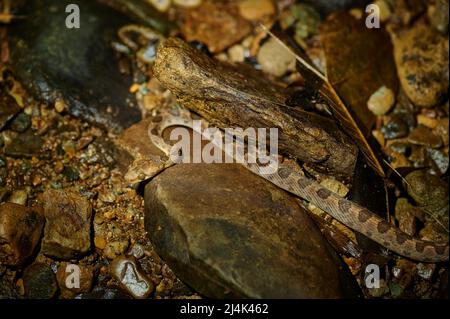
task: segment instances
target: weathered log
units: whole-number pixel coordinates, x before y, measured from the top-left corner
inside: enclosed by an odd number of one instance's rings
[[[286,97],[281,87],[265,79],[260,73],[227,64],[211,58],[192,47],[182,40],[175,38],[169,38],[160,45],[154,67],[154,73],[161,83],[175,95],[181,104],[200,115],[215,125],[222,128],[240,127],[244,129],[248,127],[259,128],[279,128],[279,148],[281,154],[290,156],[340,176],[349,177],[352,173],[355,165],[358,149],[349,137],[340,131],[333,120],[297,107],[293,108],[285,105]]]

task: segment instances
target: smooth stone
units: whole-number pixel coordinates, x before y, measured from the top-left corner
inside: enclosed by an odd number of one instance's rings
[[[145,227],[156,250],[181,280],[205,296],[216,298],[355,298],[358,294],[353,277],[304,210],[300,208],[295,199],[238,164],[188,164],[176,166],[166,170],[148,183],[145,189]]]
[[[408,124],[404,122],[403,114],[393,114],[390,118],[387,124],[382,127],[381,131],[383,135],[386,139],[394,139],[404,137],[409,133],[409,129]]]
[[[412,197],[419,207],[425,208],[436,214],[441,215],[448,216],[448,205],[449,201],[448,184],[442,179],[436,176],[429,174],[423,170],[419,170],[411,173],[406,176],[407,188],[408,194]]]
[[[449,68],[448,64],[449,52],[449,43],[448,38],[443,36],[429,27],[419,24],[419,25],[409,29],[398,35],[394,36],[394,52],[399,78],[403,88],[406,94],[415,105],[422,107],[431,107],[437,105],[448,91],[449,83]]]
[[[393,91],[387,87],[383,86],[372,95],[367,103],[368,109],[373,113],[378,116],[382,116],[389,112],[394,105],[395,101],[395,95]]]
[[[116,130],[120,130],[140,120],[141,116],[134,99],[128,90],[132,82],[132,77],[120,73],[117,60],[110,44],[115,40],[118,28],[133,22],[117,12],[94,1],[82,0],[34,0],[29,2],[22,14],[28,17],[22,21],[14,24],[9,29],[12,66],[15,74],[25,87],[39,99],[50,105],[63,98],[68,107],[69,113],[88,121]],[[66,29],[65,22],[67,15],[65,9],[68,4],[77,4],[81,9],[81,29]]]
[[[39,207],[30,208],[12,203],[5,203],[0,205],[0,264],[15,266],[21,266],[34,255],[40,240],[44,226],[45,220]]]
[[[90,233],[91,229],[92,208],[88,200],[76,194],[59,190],[55,190],[49,189],[39,196],[39,200],[44,208],[44,213],[46,221],[41,251],[48,256],[64,260],[77,259],[87,254],[90,249],[91,243]]]
[[[114,260],[111,264],[111,272],[115,279],[119,281],[123,289],[124,289],[132,296],[137,299],[144,299],[148,298],[153,291],[155,287],[151,280],[148,276],[144,274],[138,265],[137,261],[132,257],[119,257]]]
[[[55,275],[51,267],[45,264],[41,263],[34,263],[34,264],[26,268],[23,275],[23,279],[25,294],[28,298],[33,299],[50,299],[54,297],[57,293],[58,287]]]
[[[290,70],[295,70],[295,66],[296,60],[294,56],[279,43],[276,39],[270,38],[267,42],[263,44],[258,53],[257,59],[260,64],[263,71],[274,76],[279,77],[283,76],[285,74]]]

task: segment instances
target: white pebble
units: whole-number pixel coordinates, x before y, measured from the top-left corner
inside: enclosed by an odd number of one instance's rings
[[[384,86],[383,86],[375,92],[369,99],[367,105],[370,111],[376,115],[380,116],[384,115],[389,112],[395,103],[395,97],[394,92],[390,89]]]

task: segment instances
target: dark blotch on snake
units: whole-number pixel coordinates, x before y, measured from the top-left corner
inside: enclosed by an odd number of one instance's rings
[[[390,224],[385,221],[380,221],[377,226],[377,230],[382,234],[386,233],[391,227]]]
[[[154,135],[158,135],[158,130],[155,128],[154,127],[151,131],[151,134]]]
[[[411,239],[409,238],[411,237],[406,234],[400,231],[396,231],[396,239],[397,243],[402,244],[408,240]]]
[[[152,122],[154,123],[158,123],[162,121],[163,120],[162,116],[158,116],[160,115],[153,117]]]
[[[292,173],[291,169],[285,168],[279,168],[278,173],[279,176],[284,179],[288,178],[291,174]]]
[[[312,181],[306,178],[300,178],[298,181],[298,183],[299,187],[303,189],[308,187],[312,185],[313,183]]]
[[[416,244],[416,251],[420,252],[421,254],[424,250],[426,245],[424,245],[426,244],[420,241],[417,241]]]
[[[361,223],[364,223],[371,218],[371,213],[367,210],[365,209],[361,209],[358,214],[358,218]]]
[[[325,200],[326,199],[331,196],[331,191],[328,190],[324,188],[322,188],[317,191],[317,194],[320,198]]]
[[[447,245],[443,245],[437,244],[439,245],[435,245],[435,249],[437,253],[437,254],[442,255],[444,255],[447,247]]]
[[[338,203],[339,208],[344,212],[348,213],[350,212],[351,204],[351,203],[345,200],[339,200]]]

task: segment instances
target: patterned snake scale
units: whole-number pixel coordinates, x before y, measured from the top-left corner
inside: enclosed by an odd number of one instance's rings
[[[278,187],[307,201],[326,212],[345,225],[375,241],[384,247],[398,254],[411,259],[424,262],[445,262],[449,260],[449,243],[438,243],[420,240],[406,234],[367,209],[332,192],[315,181],[300,174],[283,164],[279,163],[277,172],[272,174],[261,174],[262,166],[246,161],[243,165],[252,172],[274,184]],[[180,109],[160,110],[159,115],[155,116],[148,130],[151,141],[169,157],[172,147],[166,143],[162,137],[162,132],[167,128],[173,126],[182,126],[194,129],[189,111]],[[206,121],[202,120],[202,125],[207,125]]]

